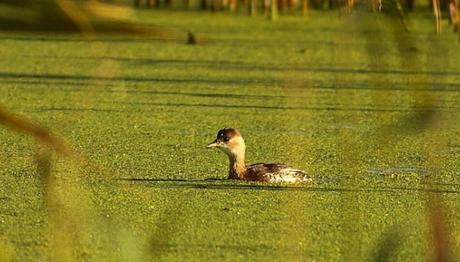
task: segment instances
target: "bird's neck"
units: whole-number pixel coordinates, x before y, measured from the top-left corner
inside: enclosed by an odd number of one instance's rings
[[[245,158],[244,152],[241,152],[241,153],[229,156],[229,178],[232,179],[243,179],[246,171]]]

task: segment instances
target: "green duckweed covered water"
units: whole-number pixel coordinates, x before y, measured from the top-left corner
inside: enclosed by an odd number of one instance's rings
[[[185,45],[185,39],[164,40],[101,35],[98,41],[87,41],[77,35],[10,33],[0,33],[0,103],[4,108],[34,120],[62,137],[91,163],[51,154],[50,179],[44,183],[37,168],[37,145],[31,138],[6,128],[0,128],[0,248],[4,257],[22,261],[55,259],[128,261],[163,260],[353,261],[381,259],[422,261],[431,258],[434,252],[427,201],[437,198],[444,208],[445,235],[453,258],[460,256],[460,206],[459,202],[460,148],[459,102],[460,86],[460,54],[456,36],[448,32],[434,36],[431,17],[426,14],[413,14],[408,18],[409,34],[382,15],[357,13],[341,18],[334,12],[312,12],[307,18],[286,16],[273,23],[264,18],[188,12],[144,12],[138,13],[141,21],[185,32],[192,30],[201,41],[199,45]],[[303,185],[275,185],[225,180],[228,160],[221,152],[204,149],[219,129],[228,126],[239,128],[246,141],[248,162],[283,162],[306,171],[314,177],[314,183]]]

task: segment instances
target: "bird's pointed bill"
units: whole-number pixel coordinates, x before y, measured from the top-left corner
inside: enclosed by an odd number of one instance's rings
[[[215,140],[206,146],[208,148],[212,148],[220,146],[220,141],[218,141],[217,139]]]

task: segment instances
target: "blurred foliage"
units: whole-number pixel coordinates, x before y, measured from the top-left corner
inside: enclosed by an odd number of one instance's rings
[[[0,30],[25,31],[43,31],[80,32],[88,36],[94,37],[96,32],[101,33],[118,33],[135,35],[150,36],[158,38],[188,40],[186,32],[168,29],[136,22],[132,22],[133,14],[132,8],[124,6],[104,3],[97,1],[44,0],[31,1],[23,0],[21,1],[8,1],[0,3]]]
[[[407,141],[432,132],[442,114],[436,110],[434,95],[417,95],[413,81],[426,85],[429,79],[412,74],[421,64],[431,72],[438,68],[425,65],[406,52],[418,44],[425,49],[425,43],[418,43],[399,34],[407,29],[402,8],[396,0],[390,3],[387,18],[399,21],[385,24],[376,30],[361,21],[354,20],[354,29],[365,33],[355,43],[349,27],[338,32],[338,24],[322,23],[326,29],[337,30],[328,40],[326,31],[306,28],[316,36],[305,38],[284,34],[291,26],[281,27],[272,32],[286,37],[289,41],[263,33],[256,41],[243,30],[244,35],[228,35],[214,46],[201,50],[172,46],[155,53],[160,47],[149,42],[147,47],[134,45],[134,57],[123,53],[131,44],[113,45],[114,53],[102,48],[91,54],[97,62],[115,61],[126,66],[121,70],[105,71],[86,61],[92,58],[71,49],[64,50],[64,59],[76,62],[59,74],[48,73],[48,66],[38,72],[3,73],[2,77],[16,85],[24,85],[24,79],[47,85],[48,90],[54,89],[56,93],[47,96],[44,103],[28,104],[19,100],[3,102],[40,114],[47,116],[41,121],[56,125],[55,112],[64,112],[62,120],[84,116],[75,132],[75,126],[68,125],[67,136],[96,159],[118,170],[114,172],[79,161],[77,166],[56,161],[48,148],[73,159],[81,160],[68,142],[29,117],[0,108],[0,122],[13,130],[37,141],[39,146],[33,158],[36,176],[45,202],[45,235],[50,237],[55,259],[78,260],[87,254],[82,245],[92,246],[94,234],[108,242],[114,241],[129,258],[140,243],[147,243],[142,255],[153,257],[176,255],[170,249],[203,247],[201,242],[191,244],[187,237],[201,236],[210,251],[217,249],[269,253],[273,243],[277,257],[299,259],[312,254],[303,253],[311,247],[325,250],[312,255],[332,257],[340,253],[351,261],[362,256],[360,242],[377,238],[374,261],[383,261],[395,257],[402,248],[404,233],[379,227],[404,223],[386,215],[396,215],[400,218],[414,219],[407,209],[421,213],[412,203],[417,203],[419,193],[408,197],[390,186],[408,184],[360,176],[371,165],[379,166],[407,160],[395,159],[398,153],[409,160],[413,152],[420,153],[432,173],[440,171],[433,154],[442,150],[430,144],[425,151],[419,152]],[[227,182],[208,188],[209,183],[180,185],[173,176],[196,176],[200,178],[218,173],[212,157],[196,153],[208,134],[204,130],[215,131],[214,125],[238,124],[253,132],[252,139],[268,149],[253,151],[254,158],[274,156],[311,168],[318,179],[316,184],[296,187],[250,185]],[[20,31],[80,32],[95,37],[100,32],[124,33],[168,37],[179,35],[173,31],[131,22],[132,9],[112,6],[93,1],[8,1],[1,4],[0,29]],[[450,239],[441,199],[428,200],[428,227],[433,238],[435,257],[441,260],[447,257]],[[158,187],[121,184],[105,179],[117,171],[129,176],[142,178]],[[397,84],[395,78],[407,85],[403,103],[394,94]],[[0,243],[1,258],[11,259],[14,254],[10,245]],[[175,191],[160,189],[155,176],[166,177]],[[388,53],[402,69],[400,75],[389,72]],[[45,58],[36,54],[24,63],[32,63],[35,58],[51,64],[62,57]],[[145,239],[112,226],[135,227]],[[236,233],[250,244],[233,243]],[[188,44],[197,43],[195,35],[188,31]],[[9,139],[5,144],[18,146],[12,136],[1,134]],[[85,65],[91,75],[77,75]],[[365,52],[358,53],[359,40],[364,42]],[[271,17],[276,19],[278,10],[272,4]],[[321,181],[321,174],[340,182]],[[22,99],[20,88],[10,91]],[[37,97],[28,88],[24,96]],[[417,141],[413,145],[422,147],[429,143]],[[220,245],[209,240],[213,235],[216,242],[227,240]],[[305,50],[301,54],[292,52],[300,47]],[[366,66],[364,75],[356,66]],[[453,95],[444,95],[446,105]],[[279,237],[274,242],[264,235]],[[386,44],[397,47],[388,52]],[[392,153],[379,155],[377,149]],[[352,180],[344,179],[350,174],[357,177]],[[8,175],[16,168],[8,165]],[[278,194],[261,190],[284,191]],[[383,234],[367,236],[370,231]],[[28,168],[22,166],[20,172],[27,172]],[[406,174],[396,174],[410,180]],[[403,79],[408,75],[415,79]],[[402,148],[394,148],[399,142]]]
[[[37,140],[41,144],[54,148],[55,151],[65,156],[69,156],[71,154],[71,150],[62,139],[55,135],[53,133],[30,120],[24,117],[19,116],[7,110],[0,107],[0,124],[7,126],[18,132],[27,134]]]

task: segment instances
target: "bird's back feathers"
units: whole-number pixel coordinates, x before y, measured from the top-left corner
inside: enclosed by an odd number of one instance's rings
[[[276,163],[269,164],[259,163],[258,163],[247,166],[245,177],[248,180],[256,181],[275,182],[304,182],[311,181],[311,179],[306,173],[302,171],[288,166],[288,165]]]

